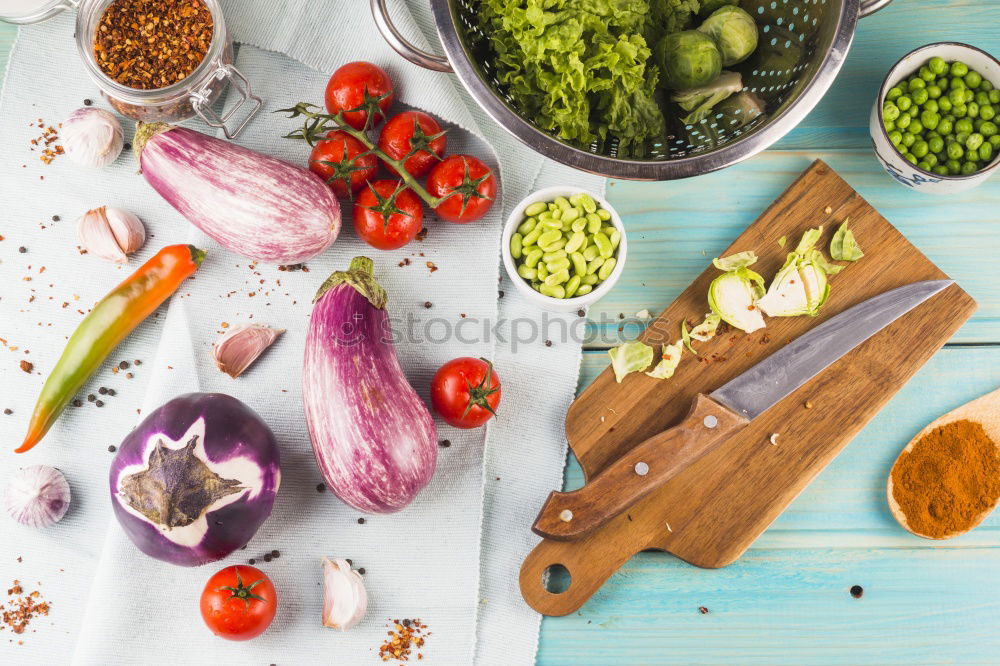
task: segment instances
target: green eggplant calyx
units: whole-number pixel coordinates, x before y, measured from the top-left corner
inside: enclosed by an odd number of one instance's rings
[[[387,294],[374,278],[373,273],[374,263],[369,257],[360,256],[353,258],[347,271],[337,271],[330,275],[319,288],[313,302],[319,301],[330,289],[341,284],[348,284],[369,301],[374,308],[384,309],[387,303]]]

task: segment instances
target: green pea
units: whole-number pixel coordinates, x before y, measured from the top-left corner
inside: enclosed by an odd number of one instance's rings
[[[519,276],[526,280],[534,280],[537,274],[536,270],[524,264],[522,264],[517,267],[517,272]]]
[[[998,135],[998,128],[997,124],[991,121],[987,121],[982,124],[979,131],[987,138],[991,138]]]
[[[537,241],[543,230],[542,225],[537,225],[530,232],[523,236],[522,242],[522,246],[525,247],[534,245]]]
[[[539,261],[543,259],[543,253],[541,249],[536,247],[524,253],[523,265],[533,268],[537,265]]]
[[[900,87],[896,86],[892,86],[887,93],[886,99],[891,101],[896,99],[901,96],[903,92]]]
[[[994,134],[989,137],[989,142],[993,147],[995,149],[1000,149],[1000,134]]]
[[[908,96],[904,95],[899,97],[895,100],[895,104],[899,110],[903,111],[907,111],[911,107],[913,100]]]
[[[578,288],[576,292],[576,296],[583,296],[590,293],[593,287],[589,284],[581,284],[579,288]]]
[[[976,102],[972,101],[967,104],[967,115],[970,117],[975,118],[979,116],[980,107]]]
[[[1000,89],[994,89],[989,91],[988,96],[989,94],[989,100],[991,104],[1000,104]]]
[[[961,163],[956,159],[950,159],[946,162],[946,166],[950,175],[955,175],[960,174],[961,170]]]
[[[949,86],[949,81],[947,77],[941,77],[934,83],[944,91],[947,91]]]
[[[945,117],[939,123],[936,129],[940,135],[946,135],[952,133],[954,128],[953,121]]]
[[[926,128],[931,130],[936,129],[940,122],[940,115],[934,111],[926,110],[921,113],[920,120],[922,125]]]
[[[985,142],[978,148],[979,159],[984,162],[988,162],[992,160],[993,154],[993,147],[990,142]]]
[[[947,145],[947,155],[950,160],[957,160],[961,158],[964,154],[964,150],[961,144],[957,142],[952,142]]]
[[[951,100],[946,96],[942,96],[937,100],[939,109],[942,113],[947,113],[951,111],[953,107]]]
[[[930,59],[927,64],[927,69],[938,76],[944,73],[948,70],[947,64],[942,57],[935,56]]]
[[[988,92],[993,90],[995,86],[989,80],[984,78],[980,86],[980,90],[985,91],[983,92]]]
[[[913,117],[917,117],[921,111],[921,107],[920,107],[915,104],[908,109],[905,113]]]
[[[587,193],[579,193],[570,197],[570,201],[573,205],[582,207],[586,213],[594,213],[597,209],[596,202]]]
[[[962,164],[961,171],[961,175],[970,175],[974,173],[979,169],[976,163],[971,161],[967,161]]]
[[[920,78],[911,78],[908,82],[908,88],[910,92],[920,89],[924,89],[926,86],[926,81]]]
[[[965,102],[964,89],[951,88],[948,93],[947,97],[952,104],[956,106]],[[897,104],[898,106],[898,99]]]
[[[558,207],[563,209],[567,209],[571,207],[571,205],[568,199],[562,196],[558,196],[554,198],[553,203],[557,205]]]
[[[971,136],[971,132],[960,132],[955,135],[955,139],[958,144],[964,145],[968,139],[969,136]]]
[[[917,158],[913,155],[911,154],[907,154],[903,156],[905,159],[915,166],[918,162]]]
[[[521,258],[522,254],[522,235],[519,233],[515,233],[511,236],[510,245],[510,250],[512,258],[516,260]]]
[[[913,118],[907,114],[902,114],[895,122],[896,127],[902,129],[906,129],[910,125],[913,120]]]
[[[906,128],[905,127],[906,131],[917,136],[921,135],[924,130],[922,122],[918,118],[913,118]]]
[[[565,298],[572,298],[576,293],[581,283],[581,279],[579,275],[573,275],[564,286],[565,290]]]
[[[582,284],[587,285],[596,285],[599,281],[595,270],[595,273],[585,274],[581,279]]]
[[[941,153],[945,146],[943,138],[937,136],[929,139],[928,144],[929,148],[931,152],[936,154]]]
[[[937,100],[943,94],[941,88],[935,84],[930,84],[932,85],[928,85],[926,89],[929,97],[932,100]]]
[[[992,120],[996,115],[996,110],[994,106],[988,104],[980,107],[979,113],[979,117],[985,121]]]
[[[537,202],[529,205],[525,208],[524,213],[527,216],[531,217],[536,216],[543,212],[547,210],[547,204],[544,202]]]
[[[930,172],[932,167],[930,163],[925,160],[920,160],[917,164],[918,168]]]
[[[967,132],[971,133],[973,130],[973,123],[970,119],[966,118],[962,118],[955,123],[954,128],[956,133],[963,132]]]
[[[918,71],[918,76],[926,82],[934,81],[935,77],[934,73],[925,65],[920,67]]]
[[[928,163],[931,168],[937,165],[940,159],[932,152],[924,156],[924,160]]]
[[[603,264],[606,260],[604,256],[599,256],[589,262],[587,266],[587,274],[596,274],[598,270]]]
[[[984,136],[979,133],[972,133],[968,138],[965,145],[970,150],[977,150],[983,144],[984,140]]]
[[[959,61],[956,61],[951,64],[950,69],[950,74],[954,77],[963,77],[968,74],[969,70],[967,65]]]
[[[570,259],[573,265],[575,275],[582,276],[586,275],[587,269],[587,263],[581,252],[574,252],[570,255]]]
[[[927,102],[929,98],[929,94],[925,88],[921,87],[911,92],[911,96],[913,103],[918,105],[922,105]]]
[[[883,118],[888,121],[895,121],[900,115],[900,109],[894,104],[887,102],[883,107]]]
[[[982,82],[982,76],[978,72],[974,71],[970,71],[965,75],[964,80],[968,87],[974,89],[978,88]]]
[[[973,101],[975,97],[974,91],[967,89],[964,92],[965,102],[968,103]]]
[[[990,104],[988,92],[980,91],[975,94],[975,101],[982,107]]]
[[[546,267],[544,263],[538,263],[536,269],[536,279],[541,282],[544,282],[544,279],[548,276],[548,272]]]
[[[598,257],[600,253],[596,245],[588,245],[582,253],[585,260],[589,262]]]
[[[539,290],[541,294],[551,297],[551,298],[562,299],[566,297],[565,292],[565,288],[561,285],[557,285],[551,286],[543,282]]]
[[[932,170],[936,175],[947,176],[949,172],[946,166],[940,164],[933,167]]]
[[[938,102],[934,99],[930,99],[923,105],[923,111],[928,111],[937,112],[940,110]]]
[[[974,130],[978,132],[985,121],[984,120],[980,118],[976,118],[973,122],[973,124]]]
[[[964,118],[967,114],[967,105],[963,102],[964,103],[954,105],[952,109],[952,114],[957,118]]]
[[[595,244],[598,248],[601,256],[605,258],[611,257],[614,252],[614,248],[611,243],[609,237],[599,231],[591,236]]]
[[[598,279],[602,281],[606,280],[612,273],[617,263],[617,258],[611,257],[601,266],[598,272]]]
[[[927,142],[921,139],[914,143],[910,151],[913,155],[919,159],[923,158],[927,155],[929,151],[929,147]]]
[[[902,133],[898,130],[893,130],[888,135],[890,141],[893,145],[898,147],[902,140]]]
[[[902,142],[901,142],[904,147],[908,148],[914,144],[916,140],[916,136],[910,133],[904,133],[903,135]]]

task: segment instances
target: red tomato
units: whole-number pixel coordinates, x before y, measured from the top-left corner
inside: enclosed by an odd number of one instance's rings
[[[242,565],[233,565],[220,570],[209,579],[201,595],[200,610],[205,623],[214,634],[228,640],[239,641],[249,640],[263,633],[270,625],[274,618],[277,606],[277,595],[272,582],[262,571],[254,567]]]
[[[489,211],[495,198],[497,189],[497,180],[487,165],[475,157],[463,155],[452,155],[437,164],[431,172],[427,181],[427,190],[434,197],[446,199],[434,209],[439,218],[451,222],[463,224],[480,219]]]
[[[401,181],[393,180],[379,180],[371,183],[359,193],[354,205],[354,226],[358,235],[371,246],[381,250],[390,250],[399,248],[413,240],[423,226],[423,210],[420,198]]]
[[[446,422],[455,427],[467,429],[481,426],[494,416],[501,397],[501,389],[500,380],[490,361],[469,357],[460,357],[452,360],[443,365],[434,376],[431,387],[431,399],[433,408]]]
[[[378,170],[378,160],[374,154],[367,154],[368,148],[357,139],[343,131],[335,130],[327,134],[328,139],[319,142],[314,146],[309,159],[309,168],[329,184],[336,196],[343,199],[350,197],[375,176]]]
[[[386,72],[374,64],[359,61],[345,64],[334,72],[327,85],[325,93],[325,101],[328,112],[334,114],[343,111],[345,123],[356,129],[363,129],[375,127],[381,122],[394,99],[394,86]]]
[[[446,146],[446,137],[437,121],[431,116],[423,112],[410,110],[402,112],[389,119],[382,130],[378,142],[379,148],[393,159],[402,161],[405,157],[404,167],[415,178],[423,177],[444,155]],[[387,164],[387,169],[395,175],[399,175],[396,169]]]

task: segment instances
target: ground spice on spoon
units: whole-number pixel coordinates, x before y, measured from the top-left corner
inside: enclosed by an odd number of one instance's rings
[[[970,529],[981,515],[995,505],[1000,494],[1000,454],[996,445],[979,422],[959,420],[938,427],[921,437],[909,452],[904,452],[892,470],[893,496],[912,531],[930,538],[944,538]]]

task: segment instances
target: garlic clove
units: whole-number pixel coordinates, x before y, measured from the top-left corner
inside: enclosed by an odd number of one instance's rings
[[[272,329],[262,325],[251,324],[234,326],[225,332],[213,345],[213,358],[217,367],[223,372],[234,378],[238,377],[270,346],[274,343],[279,336],[284,333],[284,329]]]
[[[145,241],[145,228],[137,216],[127,210],[103,206],[86,212],[78,221],[77,230],[80,245],[90,253],[102,259],[121,264],[126,263],[128,256],[141,248]]]
[[[323,626],[337,629],[344,631],[358,624],[367,612],[367,594],[362,576],[352,569],[350,564],[345,559],[333,559],[323,557],[324,599],[322,617]]]
[[[63,474],[55,468],[44,465],[36,465],[21,469],[8,483],[4,496],[4,503],[7,513],[20,524],[36,528],[42,528],[50,526],[62,519],[70,505],[70,487]]]
[[[123,148],[124,142],[122,128],[116,117],[106,110],[89,107],[83,107],[73,112],[61,127],[62,143],[67,156],[74,162],[83,166],[94,167],[107,166],[116,160]]]

